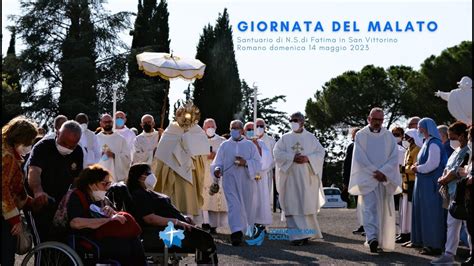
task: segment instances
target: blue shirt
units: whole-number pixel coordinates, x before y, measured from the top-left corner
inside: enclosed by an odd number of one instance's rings
[[[454,197],[457,183],[458,179],[459,181],[459,176],[457,176],[457,169],[467,163],[467,159],[469,158],[469,154],[470,154],[468,146],[464,146],[466,147],[460,149],[454,150],[450,157],[449,158],[447,163],[445,169],[448,172],[454,171],[456,174],[457,178],[451,181],[448,185],[448,192],[450,196],[450,197]]]

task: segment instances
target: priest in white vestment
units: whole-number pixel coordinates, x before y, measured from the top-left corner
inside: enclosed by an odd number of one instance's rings
[[[274,178],[275,163],[273,157],[273,153],[274,147],[276,143],[275,139],[268,134],[266,132],[266,124],[264,120],[260,118],[256,119],[256,124],[255,133],[258,138],[263,141],[270,152],[272,156],[272,161],[268,171],[267,170],[268,181],[269,193],[270,201],[270,205],[273,206],[273,202],[275,191],[274,193],[274,188],[273,184]]]
[[[122,111],[117,111],[115,115],[115,131],[125,139],[129,148],[130,155],[133,147],[133,143],[135,139],[136,135],[132,130],[125,125],[126,121],[127,121],[126,114]]]
[[[152,172],[156,172],[156,162],[155,155],[159,140],[160,136],[160,132],[154,129],[155,124],[153,116],[146,114],[141,118],[141,126],[143,130],[142,133],[137,136],[136,137],[133,143],[132,156],[132,164],[139,163],[145,163],[151,166]]]
[[[401,187],[401,175],[399,169],[399,153],[396,140],[391,132],[382,127],[384,116],[383,110],[379,108],[373,108],[370,113],[368,119],[369,125],[357,132],[355,140],[349,188],[349,194],[361,196],[364,229],[366,234],[366,243],[370,248],[371,252],[376,253],[380,251],[380,248],[384,250],[393,250],[395,246],[395,241],[396,227],[395,222],[396,214],[394,204],[394,195],[402,192]]]
[[[88,116],[84,113],[77,114],[75,119],[80,125],[82,129],[82,134],[79,143],[83,151],[84,158],[83,163],[83,167],[86,168],[91,165],[99,162],[101,155],[101,151],[99,146],[98,139],[94,132],[88,129],[88,121],[89,123]]]
[[[222,183],[228,207],[228,221],[231,232],[231,242],[233,246],[237,246],[242,243],[243,233],[254,226],[256,211],[256,197],[257,183],[256,179],[261,167],[261,158],[255,144],[243,137],[243,123],[238,120],[233,120],[230,125],[230,132],[231,138],[222,143],[211,166],[216,178],[222,177]]]
[[[99,164],[111,172],[113,183],[116,183],[125,180],[128,176],[131,161],[129,148],[125,139],[117,133],[113,131],[113,122],[112,117],[108,114],[103,114],[100,120],[100,126],[104,130],[97,135],[99,145],[101,152],[101,159],[99,160]]]
[[[290,119],[292,131],[283,135],[281,139],[277,142],[273,151],[277,169],[279,198],[281,207],[287,222],[290,241],[296,245],[303,245],[307,243],[310,238],[322,238],[322,234],[317,219],[317,214],[321,206],[325,204],[325,199],[322,184],[322,170],[325,154],[325,150],[314,135],[304,129],[304,115],[298,112],[291,115]]]
[[[261,157],[261,168],[258,174],[257,180],[256,201],[256,209],[255,224],[257,228],[259,233],[265,229],[265,227],[272,224],[272,215],[270,201],[268,181],[268,173],[272,164],[273,160],[272,154],[263,141],[257,138],[255,134],[253,122],[247,122],[244,126],[245,137],[256,145],[257,148]]]
[[[219,191],[210,194],[211,187],[214,183],[214,178],[213,171],[211,171],[211,165],[220,146],[226,139],[218,135],[216,132],[217,127],[214,119],[208,117],[203,124],[203,129],[206,133],[208,140],[210,153],[207,157],[205,166],[204,189],[203,193],[204,203],[202,207],[203,219],[202,229],[208,231],[212,234],[217,234],[216,227],[228,227],[227,204],[222,186],[222,180],[220,179],[216,180],[219,187]]]

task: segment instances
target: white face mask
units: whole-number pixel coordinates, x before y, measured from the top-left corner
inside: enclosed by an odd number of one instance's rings
[[[67,155],[71,154],[74,151],[72,150],[67,148],[60,145],[56,142],[56,147],[59,153],[64,156]]]
[[[297,131],[300,129],[300,124],[296,122],[291,122],[291,127],[292,131],[296,132]]]
[[[98,191],[94,191],[93,190],[92,195],[95,201],[101,201],[105,199],[106,197],[106,192],[108,191],[96,190]]]
[[[155,175],[153,174],[149,174],[146,178],[144,182],[147,189],[154,190],[154,188],[157,182],[157,179]]]
[[[84,124],[80,124],[80,126],[82,130],[83,133],[86,129],[87,130],[88,127],[86,123],[82,123]]]
[[[450,144],[451,148],[453,148],[455,150],[461,146],[460,142],[457,140],[450,140]]]
[[[410,146],[410,142],[409,142],[405,140],[403,141],[402,142],[402,146],[406,149],[408,149]]]
[[[16,148],[16,151],[22,156],[24,156],[31,152],[32,148],[31,144],[30,146],[25,146],[21,144]]]
[[[215,134],[215,128],[207,128],[206,131],[206,135],[209,137],[213,137]]]
[[[255,134],[258,136],[264,135],[263,134],[264,132],[264,128],[257,127],[255,130]]]

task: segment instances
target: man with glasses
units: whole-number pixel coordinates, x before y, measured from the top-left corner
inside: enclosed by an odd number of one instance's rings
[[[384,119],[384,111],[380,108],[373,108],[368,117],[368,125],[357,132],[355,140],[349,188],[348,192],[353,195],[357,195],[361,197],[364,228],[366,235],[366,244],[368,244],[372,253],[379,253],[379,247],[385,250],[393,250],[395,246],[395,239],[396,229],[395,220],[394,195],[401,192],[401,177],[399,169],[399,154],[396,140],[390,131],[382,127]]]
[[[325,153],[325,150],[313,134],[304,129],[304,117],[302,113],[298,112],[291,115],[290,120],[292,131],[284,134],[276,144],[273,152],[279,178],[278,184],[279,198],[283,213],[286,219],[290,241],[295,245],[299,246],[307,244],[310,238],[322,238],[322,234],[317,219],[317,214],[320,208],[325,202],[322,180],[322,171]]]
[[[228,208],[228,221],[231,232],[231,242],[233,246],[238,246],[242,243],[243,233],[254,226],[256,211],[256,178],[261,168],[261,157],[257,148],[252,142],[243,137],[244,131],[243,123],[239,120],[235,120],[230,123],[230,138],[222,143],[211,166],[216,179],[223,177],[222,182]],[[215,179],[215,184],[219,181]]]
[[[100,125],[103,130],[97,136],[101,153],[101,157],[99,164],[111,172],[114,184],[115,183],[122,181],[127,178],[131,160],[131,153],[127,141],[119,134],[113,131],[113,120],[111,115],[107,114],[102,114],[100,121]]]
[[[51,229],[52,220],[57,209],[57,205],[66,193],[76,177],[83,168],[83,154],[82,149],[78,144],[80,140],[82,132],[80,125],[76,122],[71,120],[63,123],[57,133],[57,137],[52,139],[43,139],[34,146],[27,163],[28,175],[28,185],[35,199],[39,201],[40,205],[44,206],[41,212],[33,213],[32,221],[36,230],[34,234],[37,243],[49,240],[54,240],[55,237]]]

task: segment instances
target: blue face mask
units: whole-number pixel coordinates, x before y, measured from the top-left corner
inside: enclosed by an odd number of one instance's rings
[[[115,122],[117,127],[120,127],[124,126],[125,122],[125,120],[121,118],[117,118]]]
[[[241,136],[240,129],[231,129],[231,130],[230,134],[233,140],[238,140],[240,137]]]
[[[418,137],[421,139],[424,139],[424,134],[418,130],[417,133],[418,133]]]
[[[254,137],[254,131],[252,130],[250,131],[246,131],[246,137],[250,139],[250,138]]]

